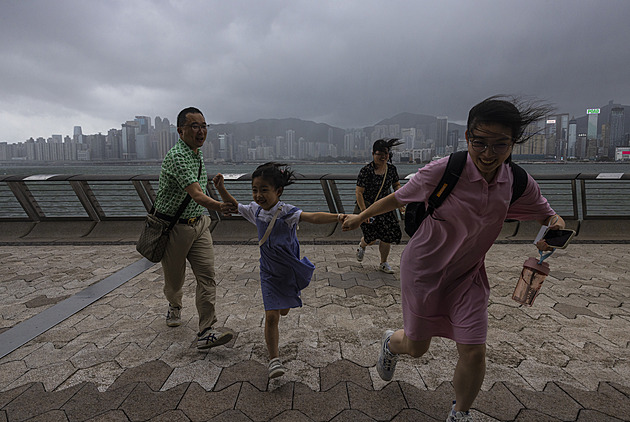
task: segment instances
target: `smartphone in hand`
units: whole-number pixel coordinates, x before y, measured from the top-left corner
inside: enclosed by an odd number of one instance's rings
[[[543,237],[543,238],[550,247],[563,249],[566,248],[572,239],[576,232],[574,230],[566,229],[555,229],[553,230],[547,230]]]
[[[545,240],[548,246],[554,248],[558,248],[562,249],[566,248],[572,239],[575,234],[575,230],[565,229],[549,229],[549,226],[542,225],[540,230],[533,243],[536,244],[541,240]]]

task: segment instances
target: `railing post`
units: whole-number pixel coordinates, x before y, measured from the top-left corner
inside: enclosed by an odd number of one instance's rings
[[[91,220],[98,222],[105,218],[105,214],[87,181],[70,181],[69,183],[83,207],[89,216]]]
[[[334,179],[332,179],[328,181],[333,200],[336,205],[336,209],[338,213],[346,214],[345,213],[345,212],[342,200],[339,193],[336,182]]]
[[[577,186],[575,178],[571,180],[571,185],[573,213],[573,218],[577,220],[579,220],[579,210],[578,205],[577,190]]]
[[[156,195],[149,181],[145,180],[137,181],[139,180],[133,180],[132,183],[147,212],[149,212],[153,206],[153,204],[155,201]]]
[[[321,178],[320,182],[330,213],[343,213],[343,206],[340,199],[334,180],[329,180]],[[336,230],[340,222],[337,222],[332,229],[327,235],[327,237],[331,236]]]
[[[7,181],[6,183],[30,219],[35,222],[39,222],[46,216],[33,196],[25,182],[21,181]]]
[[[327,203],[328,207],[330,213],[337,213],[339,212],[335,203],[332,193],[330,189],[329,181],[324,179],[320,179],[320,184]]]
[[[582,203],[582,219],[586,220],[588,216],[587,213],[587,208],[586,193],[585,180],[581,178],[580,183],[580,191]]]

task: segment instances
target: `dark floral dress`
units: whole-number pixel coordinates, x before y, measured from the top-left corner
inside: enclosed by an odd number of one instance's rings
[[[370,162],[360,170],[357,180],[357,186],[364,188],[363,195],[366,207],[368,207],[377,200],[386,196],[392,191],[394,183],[400,180],[396,167],[392,164],[388,164],[386,175],[379,175],[375,174],[374,162]],[[384,214],[375,216],[373,222],[368,224],[362,222],[361,228],[365,242],[369,244],[376,240],[380,240],[387,243],[400,243],[402,234],[397,216],[394,210]],[[383,182],[383,177],[387,177],[378,197],[376,197]]]

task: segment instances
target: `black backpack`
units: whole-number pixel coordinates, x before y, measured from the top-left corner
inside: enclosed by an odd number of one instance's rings
[[[414,202],[407,204],[404,219],[404,230],[411,238],[424,219],[435,211],[444,201],[456,185],[462,172],[467,160],[468,151],[464,151],[453,152],[450,156],[445,170],[437,186],[428,199],[428,206],[423,202]],[[509,162],[513,172],[512,196],[510,204],[514,203],[523,193],[527,185],[528,179],[526,171],[515,163]]]

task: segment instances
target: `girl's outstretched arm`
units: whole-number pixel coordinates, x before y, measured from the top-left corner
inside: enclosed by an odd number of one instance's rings
[[[329,223],[342,222],[346,218],[346,214],[337,214],[322,212],[305,212],[303,211],[300,215],[300,221],[303,221],[316,224],[324,224]]]
[[[224,182],[224,178],[222,174],[218,173],[212,180],[213,183],[220,195],[224,203],[230,203],[234,206],[235,210],[232,212],[237,212],[238,208],[238,201],[226,190]]]

